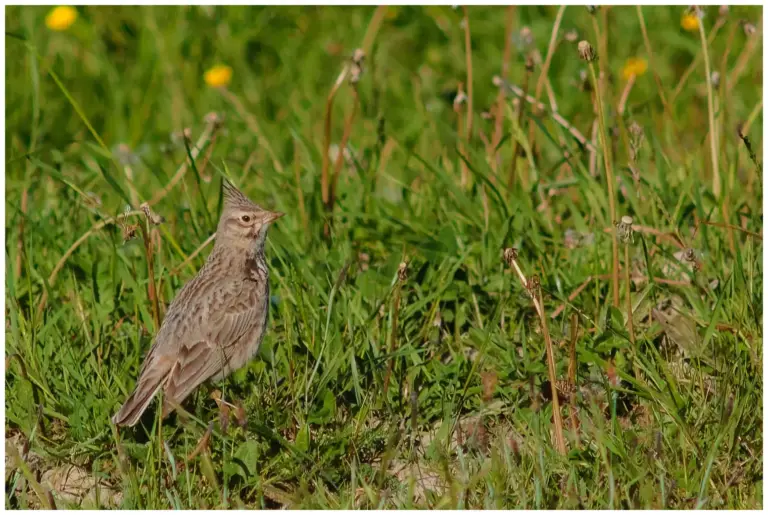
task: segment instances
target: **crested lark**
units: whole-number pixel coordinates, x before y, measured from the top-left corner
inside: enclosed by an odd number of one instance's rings
[[[184,286],[170,306],[153,344],[143,363],[135,390],[111,420],[117,425],[134,426],[157,392],[162,388],[164,396],[162,416],[166,416],[207,379],[219,380],[245,365],[257,352],[265,332],[268,317],[269,297],[268,270],[264,254],[265,238],[269,225],[284,214],[264,210],[253,203],[230,183],[223,180],[224,206],[217,230],[215,245],[205,264],[194,278]]]

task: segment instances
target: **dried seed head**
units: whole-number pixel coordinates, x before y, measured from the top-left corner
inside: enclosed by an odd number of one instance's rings
[[[700,19],[703,19],[704,15],[704,11],[700,6],[692,5],[687,10],[688,14],[694,15],[695,16]]]
[[[621,219],[617,224],[617,230],[619,239],[624,243],[627,244],[633,241],[633,217],[624,215]]]
[[[205,115],[204,119],[205,123],[212,125],[216,127],[220,127],[223,123],[224,119],[223,115],[221,115],[215,112],[210,112]],[[191,136],[191,131],[190,134]]]
[[[721,7],[720,5],[718,12],[719,16],[724,17],[726,17],[729,13],[729,6],[727,5],[722,5]]]
[[[458,112],[461,105],[467,101],[467,97],[464,91],[463,87],[463,83],[459,83],[458,88],[457,94],[454,98],[453,103],[454,110]]]
[[[349,82],[353,85],[357,84],[361,78],[364,70],[363,66],[365,58],[365,52],[361,49],[357,48],[354,52],[351,59],[352,63]]]
[[[84,201],[87,206],[92,207],[99,207],[103,204],[101,198],[93,192],[89,191],[86,193],[86,197]]]
[[[530,54],[526,57],[525,66],[526,72],[530,73],[534,71],[534,61],[531,55]]]
[[[743,28],[744,32],[747,37],[752,37],[756,32],[756,27],[753,23],[748,21],[744,21],[743,24]]]
[[[495,87],[500,87],[503,85],[503,81],[501,77],[497,75],[494,75],[492,78],[492,82]]]
[[[527,290],[533,295],[537,294],[541,287],[540,279],[539,279],[538,275],[532,275],[528,280],[526,286]]]
[[[515,248],[506,248],[503,252],[503,258],[505,262],[506,262],[508,266],[512,266],[513,262],[517,260],[518,256],[518,250]]]
[[[121,224],[123,241],[124,243],[135,238],[136,237],[136,233],[139,228],[139,224],[125,224]]]
[[[572,394],[576,392],[576,386],[567,379],[556,380],[556,388],[561,394],[567,398],[571,396]]]
[[[578,43],[578,50],[580,58],[588,62],[592,62],[597,59],[597,55],[594,49],[590,43],[585,40],[583,40]]]
[[[599,6],[590,5],[586,5],[588,6],[585,6],[589,14],[594,15],[596,14],[598,7]]]
[[[130,166],[138,163],[139,159],[138,155],[134,153],[128,145],[124,143],[120,143],[113,148],[112,152],[118,162],[123,166]]]
[[[398,280],[401,282],[405,282],[407,279],[407,263],[405,262],[401,262],[398,268]]]
[[[711,84],[714,88],[718,88],[720,84],[720,73],[716,71],[711,72],[710,80]]]
[[[157,214],[152,211],[147,202],[145,202],[140,205],[140,208],[144,213],[146,217],[152,225],[158,225],[162,224],[165,220],[162,216]]]
[[[527,47],[531,46],[534,42],[533,33],[529,26],[524,26],[520,31],[520,41],[523,47]]]
[[[628,129],[630,134],[630,158],[633,163],[637,161],[639,154],[640,149],[644,140],[644,131],[642,127],[634,120],[630,125]]]
[[[571,29],[567,31],[566,31],[564,35],[564,38],[567,42],[572,43],[577,41],[578,37],[578,33],[576,29]]]

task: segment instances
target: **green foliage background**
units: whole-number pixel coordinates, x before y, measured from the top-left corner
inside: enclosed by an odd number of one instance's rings
[[[635,7],[617,7],[598,17],[609,54],[600,57],[608,73],[619,213],[659,233],[676,232],[694,250],[703,267],[694,273],[681,265],[669,240],[642,231],[630,247],[633,275],[668,279],[632,285],[637,348],[629,345],[623,283],[621,309],[610,308],[611,224],[601,158],[596,178],[589,173],[589,157],[548,114],[533,116],[527,107],[523,134],[513,130],[512,102],[505,110],[499,176],[494,175],[480,134],[493,134],[493,121],[485,118],[499,93],[491,78],[501,73],[507,11],[502,7],[470,7],[475,137],[465,149],[472,180],[469,190],[460,186],[459,134],[452,102],[459,82],[466,82],[463,12],[446,7],[389,7],[359,83],[360,104],[348,144],[353,149],[339,176],[338,199],[332,216],[323,209],[320,192],[325,105],[331,86],[351,54],[362,43],[374,7],[79,7],[77,21],[66,32],[44,26],[47,7],[6,7],[6,436],[24,450],[6,470],[6,507],[40,507],[50,489],[57,504],[119,505],[125,508],[276,507],[352,508],[758,508],[762,506],[762,8],[733,6],[708,51],[724,87],[716,90],[722,197],[712,195],[707,96],[703,63],[694,70],[665,115],[655,76],[668,99],[702,45],[698,33],[681,29],[679,7],[644,7],[648,35],[654,52],[647,74],[637,78],[622,118],[615,108],[626,84],[621,72],[628,57],[648,58]],[[117,434],[108,419],[131,389],[155,331],[141,231],[131,242],[115,224],[95,231],[66,260],[59,261],[96,224],[124,211],[131,193],[126,164],[139,200],[149,200],[166,186],[188,153],[179,134],[188,127],[192,145],[205,130],[204,116],[218,112],[225,121],[214,142],[154,210],[167,221],[157,228],[152,267],[162,310],[203,261],[207,251],[184,262],[216,228],[221,173],[227,173],[258,204],[288,213],[269,233],[268,256],[272,272],[272,323],[258,359],[221,386],[227,399],[242,399],[248,423],[224,432],[217,421],[206,452],[186,461],[210,422],[220,416],[205,387],[187,405],[192,418],[173,417],[159,430],[149,415],[143,427]],[[567,420],[568,456],[558,456],[550,438],[551,407],[543,340],[531,301],[501,259],[502,249],[516,246],[526,273],[540,276],[553,340],[568,342],[571,314],[579,313],[581,330],[577,344],[578,439]],[[589,138],[595,115],[574,42],[559,40],[548,74],[560,114]],[[517,7],[509,81],[525,83],[525,55],[536,49],[544,59],[558,7]],[[63,487],[34,475],[72,465],[99,483],[99,496],[64,496]],[[561,27],[598,46],[586,8],[568,6]],[[343,84],[334,103],[332,141],[337,145],[352,107],[351,87]],[[229,89],[242,108],[203,81],[203,73],[217,62],[233,68]],[[516,184],[506,186],[514,140],[527,137],[530,118],[536,150],[518,159]],[[634,179],[623,132],[633,120],[645,129]],[[751,117],[752,160],[736,129]],[[652,308],[676,313],[672,329],[650,318]],[[557,348],[557,375],[565,378],[568,345]],[[720,14],[709,6],[703,21],[709,34]],[[758,29],[754,51],[742,23],[751,22]],[[399,287],[398,264],[408,261],[408,279]],[[526,47],[521,29],[529,26],[534,42]],[[569,242],[577,232],[584,242],[574,248]],[[64,264],[53,283],[48,280],[59,262]]]

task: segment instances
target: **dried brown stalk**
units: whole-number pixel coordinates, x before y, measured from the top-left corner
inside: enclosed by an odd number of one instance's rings
[[[465,58],[466,56],[467,90],[467,117],[465,138],[468,146],[472,138],[473,120],[473,74],[472,59],[471,36],[468,10],[466,6],[462,6],[464,14]]]
[[[545,313],[543,307],[543,302],[540,283],[537,276],[533,276],[529,279],[526,278],[517,261],[518,254],[517,249],[509,248],[504,250],[504,259],[507,264],[515,270],[524,288],[530,293],[534,307],[538,313],[545,342],[550,383],[552,390],[553,416],[555,427],[555,446],[559,453],[564,454],[567,452],[563,430],[563,425],[558,396],[555,390],[557,382],[556,371],[554,357],[554,350],[549,331]]]
[[[195,144],[190,150],[190,155],[193,160],[197,158],[202,150],[211,140],[213,136],[221,126],[221,120],[217,117],[207,117],[208,122],[205,129]],[[188,156],[169,182],[162,190],[158,191],[148,204],[151,207],[161,201],[176,185],[183,177],[186,173],[189,167],[189,158]]]
[[[539,74],[534,91],[534,97],[537,104],[539,102],[544,85],[547,79],[548,71],[550,67],[553,55],[558,44],[558,35],[566,6],[562,5],[559,9],[554,22],[547,50],[547,53]],[[533,151],[535,143],[534,140],[534,121],[531,119],[528,124],[529,136],[529,148]]]
[[[762,35],[762,13],[759,20],[754,27],[755,29],[754,33],[750,34],[747,43],[738,57],[737,62],[733,69],[728,75],[727,81],[731,88],[735,87],[752,58],[755,51],[762,46],[761,44],[763,40]]]
[[[707,93],[710,145],[712,169],[712,190],[716,199],[720,197],[721,189],[721,183],[719,165],[719,157],[717,149],[717,129],[714,118],[715,112],[712,82],[712,76],[706,34],[704,28],[703,20],[699,20],[698,25],[705,69],[705,76]]]
[[[635,82],[636,78],[635,74],[632,74],[629,78],[620,98],[617,111],[620,117],[624,113],[629,94]]]
[[[579,325],[579,316],[574,312],[571,316],[570,325],[569,358],[568,375],[568,379],[572,388],[569,394],[569,407],[571,426],[578,446],[580,441],[579,432],[580,425],[578,417],[576,404],[577,380],[576,374],[577,370],[577,363],[576,348]]]
[[[579,49],[583,59],[587,61],[589,67],[597,102],[601,144],[606,177],[611,222],[614,226],[616,222],[616,196],[614,191],[615,185],[615,179],[613,171],[613,162],[611,152],[611,146],[605,121],[605,113],[602,96],[603,92],[596,75],[594,63],[595,58],[594,51],[588,42],[583,41],[579,43]],[[617,307],[620,303],[619,292],[619,270],[618,243],[614,234],[612,241],[612,277],[613,305]]]
[[[330,189],[330,207],[335,203],[337,183],[340,172],[344,162],[344,156],[353,125],[354,120],[358,110],[359,100],[356,84],[351,87],[352,97],[352,109],[345,121],[342,138],[338,147],[338,153],[334,165],[334,169]]]
[[[19,233],[17,243],[17,253],[14,272],[17,281],[21,274],[22,264],[22,259],[24,251],[24,224],[28,207],[28,189],[26,186],[22,192],[21,203],[20,207],[21,215],[19,223]]]
[[[188,264],[206,247],[215,240],[216,232],[214,232],[194,251],[180,264],[171,271],[169,275],[172,276],[178,274],[182,268]]]
[[[674,105],[675,101],[680,93],[681,93],[691,74],[696,68],[702,60],[702,53],[698,52],[691,63],[684,72],[670,97],[669,102]],[[712,44],[720,28],[724,25],[726,18],[722,17],[719,17],[707,39],[708,45]]]
[[[394,354],[397,349],[397,340],[398,322],[401,298],[401,292],[402,286],[407,279],[407,264],[401,261],[398,271],[398,275],[395,286],[393,304],[392,323],[390,336],[389,355],[388,367],[384,379],[383,393],[386,398],[386,396],[390,380],[394,365]]]
[[[103,220],[95,224],[79,238],[73,244],[63,255],[54,267],[48,278],[48,285],[53,286],[58,274],[63,267],[66,261],[83,242],[87,240],[89,236],[108,225],[117,223],[134,216],[144,215],[143,210],[134,210],[115,217]],[[48,291],[44,290],[37,308],[38,315],[42,313],[48,298]]]
[[[637,11],[644,43],[648,57],[649,69],[653,75],[657,86],[658,93],[664,107],[664,110],[668,115],[674,126],[675,124],[674,118],[666,98],[661,81],[653,62],[653,54],[644,19],[641,5],[636,6]]]
[[[302,222],[304,228],[305,234],[309,235],[309,221],[306,212],[304,194],[300,182],[301,169],[300,152],[300,147],[297,140],[294,139],[294,173],[296,184],[297,200],[299,208],[299,211]]]
[[[330,153],[333,103],[338,91],[353,70],[354,62],[348,61],[340,73],[333,85],[326,100],[324,119],[323,158],[321,172],[321,193],[324,206],[327,211],[331,211],[333,207],[331,193],[331,179],[329,175],[330,161]],[[361,49],[363,55],[368,55],[375,39],[387,10],[387,6],[378,6],[375,11],[368,25]],[[328,228],[326,224],[326,235],[328,232]]]
[[[527,94],[527,88],[521,88],[504,80],[497,76],[493,78],[493,85],[501,88],[532,105],[535,111],[542,112],[549,112],[555,122],[562,126],[566,130],[583,146],[592,151],[596,151],[594,144],[589,140],[574,126],[561,115],[548,109],[546,105],[535,100],[531,95]],[[524,83],[524,86],[528,84]]]
[[[458,152],[462,157],[466,157],[466,151],[464,133],[465,135],[463,111],[462,107],[466,104],[467,97],[464,91],[464,85],[460,82],[457,88],[457,93],[453,103],[453,108],[456,113],[457,117]],[[460,177],[460,183],[462,187],[466,187],[469,183],[469,171],[464,159],[460,159],[460,168],[461,172]]]

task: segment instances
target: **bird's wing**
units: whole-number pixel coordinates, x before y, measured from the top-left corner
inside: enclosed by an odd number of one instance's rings
[[[190,307],[190,311],[182,324],[184,328],[178,332],[178,343],[175,362],[170,371],[164,389],[165,398],[172,403],[180,403],[198,386],[224,368],[238,345],[243,345],[252,332],[260,330],[259,325],[263,325],[268,294],[261,288],[248,281],[221,283],[217,289],[209,290],[208,295],[201,296]],[[172,409],[171,405],[163,410]]]
[[[269,292],[266,278],[256,282],[245,280],[204,278],[199,275],[195,280],[188,282],[171,305],[153,344],[142,365],[135,389],[112,420],[119,425],[134,425],[160,388],[164,389],[166,400],[172,403],[180,403],[200,384],[223,369],[238,344],[265,323]],[[166,403],[164,414],[173,406]]]

